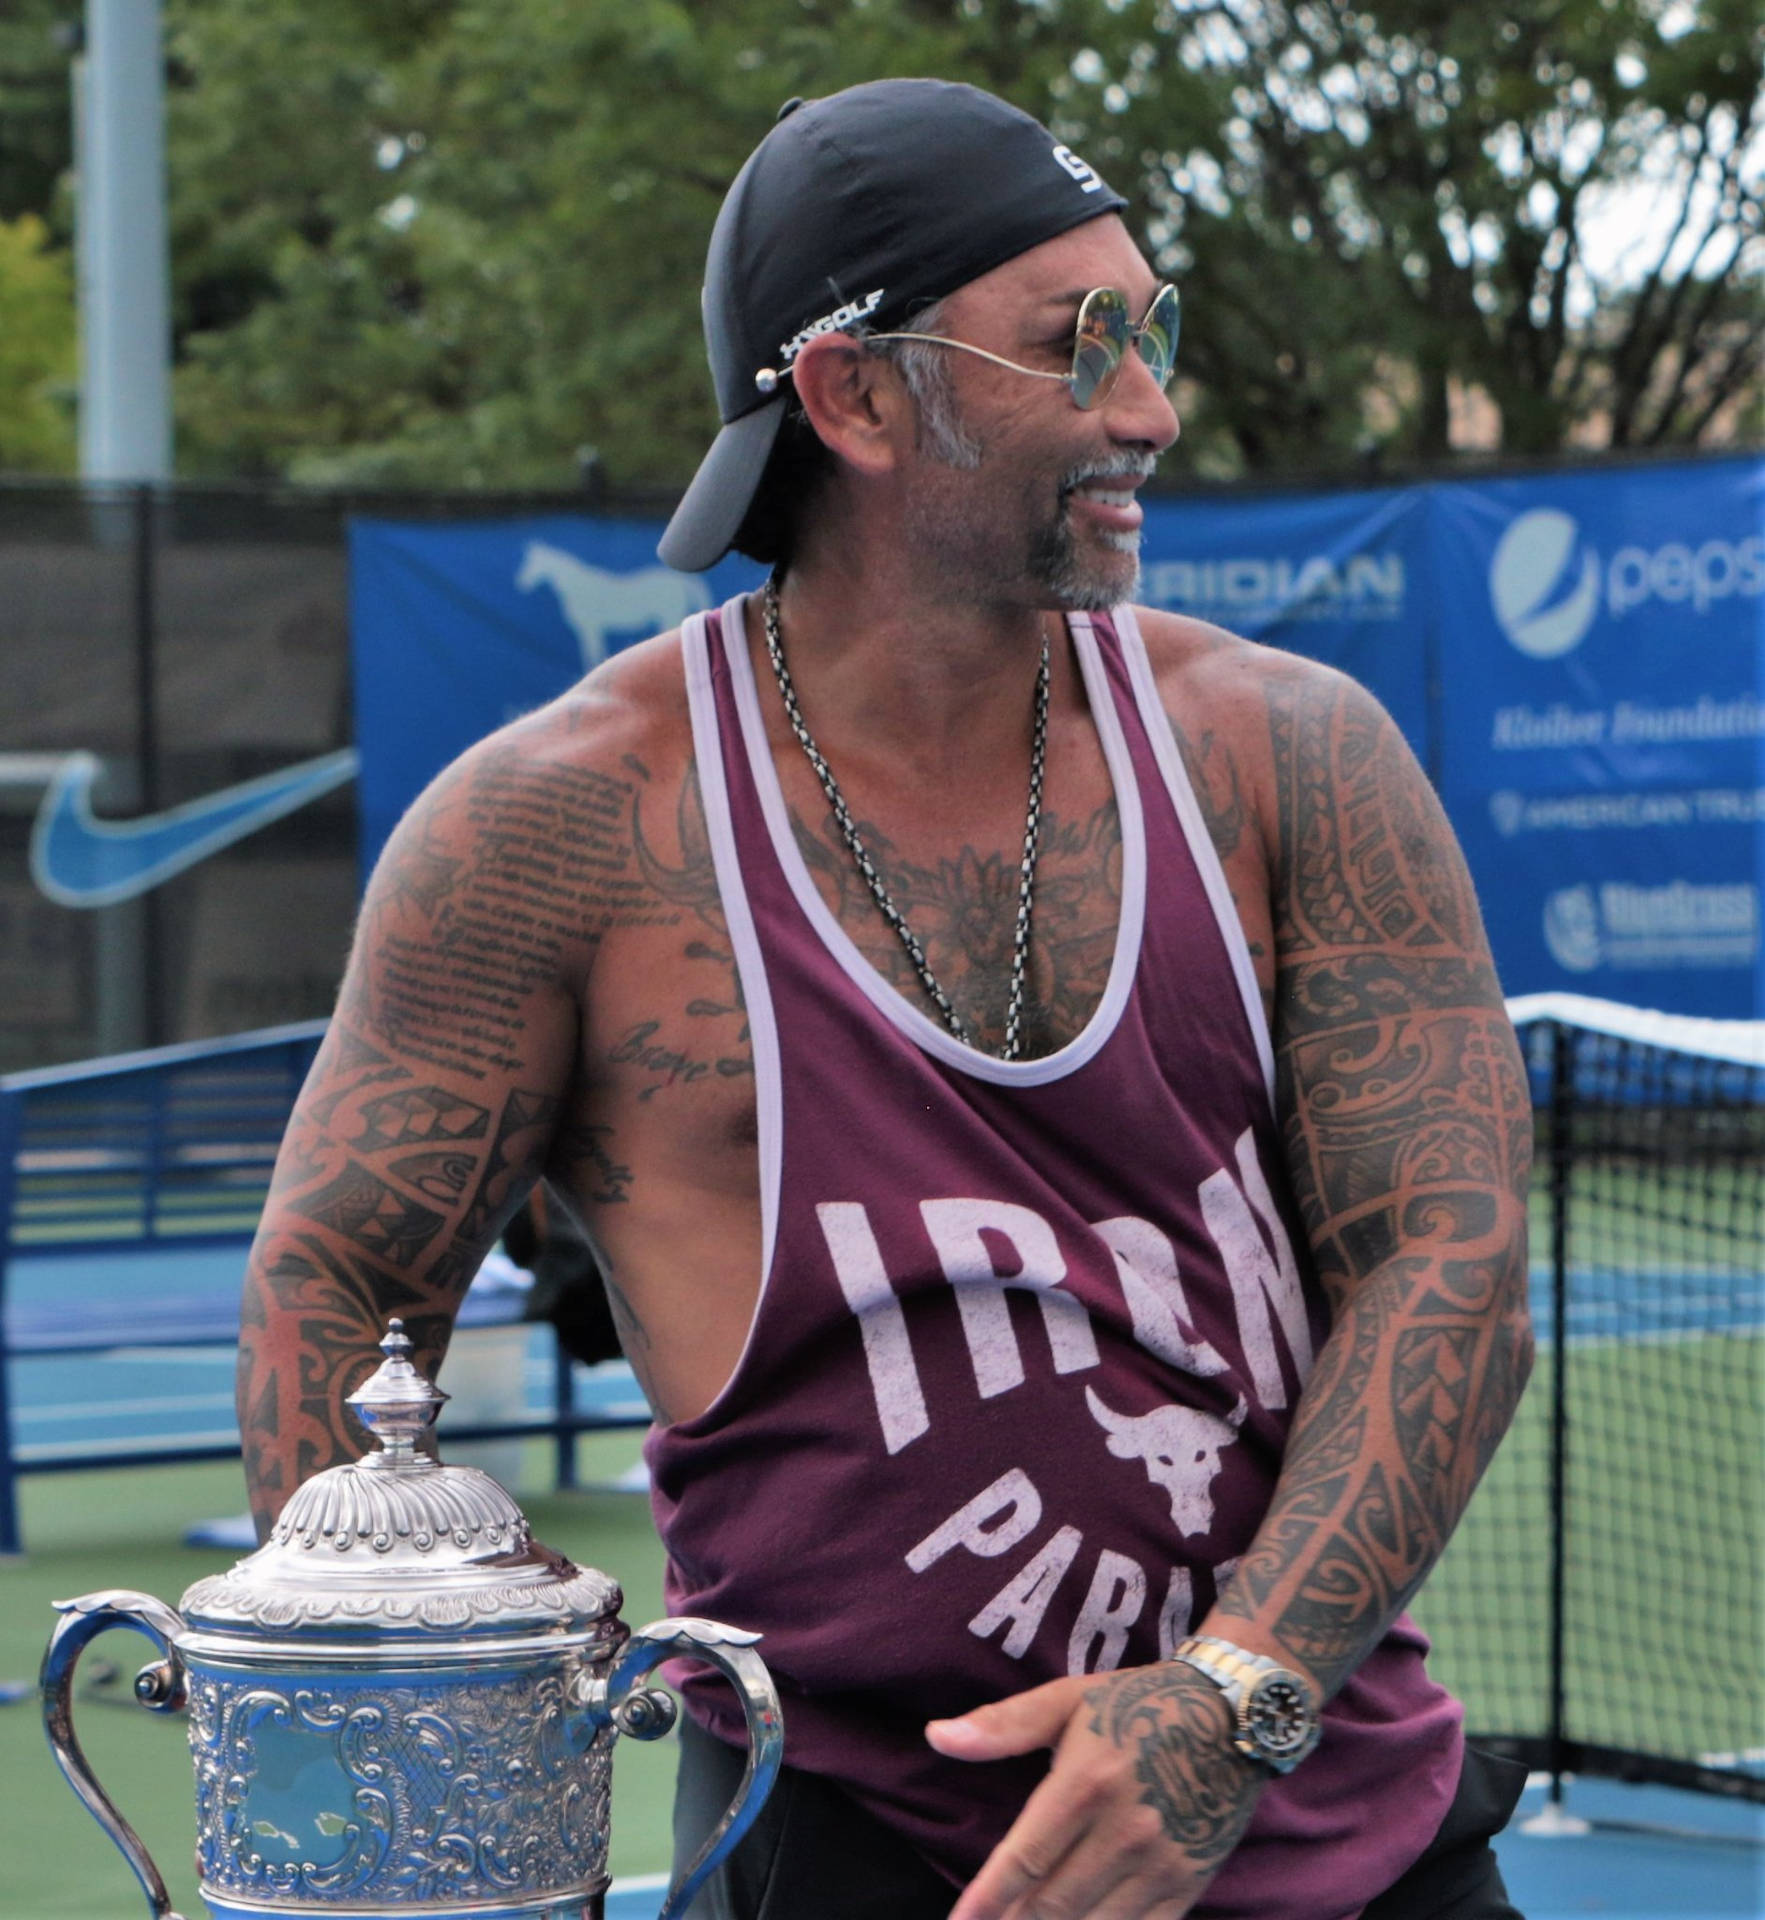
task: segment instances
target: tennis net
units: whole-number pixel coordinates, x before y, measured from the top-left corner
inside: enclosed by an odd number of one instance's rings
[[[1511,1002],[1530,1074],[1538,1149],[1533,1189],[1531,1279],[1539,1362],[1518,1419],[1415,1611],[1438,1644],[1432,1670],[1465,1701],[1472,1737],[1550,1772],[1605,1773],[1765,1801],[1765,1613],[1761,1576],[1765,1505],[1765,1022],[1721,1022],[1655,1014],[1564,994]]]

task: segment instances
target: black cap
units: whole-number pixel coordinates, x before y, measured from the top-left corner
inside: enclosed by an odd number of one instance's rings
[[[723,424],[657,549],[665,564],[693,573],[710,567],[729,549],[752,500],[785,415],[789,366],[805,342],[821,333],[855,326],[883,332],[905,326],[919,310],[1016,256],[1085,222],[1128,205],[1082,160],[1021,109],[966,84],[905,78],[871,82],[813,102],[791,101],[741,170],[724,201],[710,243],[702,301],[707,348]]]

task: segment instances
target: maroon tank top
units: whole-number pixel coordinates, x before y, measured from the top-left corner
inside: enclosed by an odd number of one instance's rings
[[[1009,1064],[965,1048],[872,970],[818,895],[792,837],[736,602],[686,625],[684,647],[698,777],[754,1045],[763,1231],[763,1286],[744,1350],[727,1388],[701,1418],[655,1429],[647,1445],[671,1609],[757,1630],[783,1699],[788,1761],[836,1781],[958,1883],[977,1871],[1047,1767],[1044,1756],[972,1766],[933,1753],[922,1724],[1066,1675],[1158,1660],[1204,1616],[1267,1509],[1294,1409],[1328,1316],[1292,1212],[1272,1111],[1272,1053],[1246,941],[1172,739],[1131,611],[1068,621],[1120,814],[1119,927],[1106,993],[1087,1027],[1053,1056]],[[1195,1911],[1215,1920],[1345,1920],[1399,1876],[1433,1838],[1458,1781],[1461,1714],[1423,1670],[1424,1636],[1402,1620],[1326,1710],[1323,1742],[1301,1769],[1264,1790],[1252,1826]],[[715,1734],[740,1745],[740,1716],[723,1682],[687,1674],[688,1707]]]

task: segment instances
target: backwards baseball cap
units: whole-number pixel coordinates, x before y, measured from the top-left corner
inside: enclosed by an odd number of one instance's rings
[[[968,84],[902,78],[859,85],[818,101],[790,101],[730,187],[712,234],[702,300],[707,348],[723,425],[659,543],[662,561],[684,571],[702,571],[729,550],[758,488],[788,407],[788,371],[804,344],[824,332],[857,327],[886,332],[986,272],[1073,227],[1128,205],[1092,168],[1026,113]]]

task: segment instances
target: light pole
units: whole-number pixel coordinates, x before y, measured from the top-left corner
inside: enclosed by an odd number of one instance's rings
[[[81,476],[90,481],[157,482],[171,474],[170,307],[164,126],[164,73],[159,0],[87,0],[85,50],[75,69],[76,215],[80,353],[79,451]]]
[[[81,478],[97,493],[92,519],[101,542],[127,540],[133,551],[132,582],[136,735],[133,767],[112,767],[109,800],[128,811],[151,811],[159,799],[155,701],[155,496],[172,472],[170,289],[164,120],[164,64],[159,0],[86,0],[84,51],[74,62],[73,101],[76,176],[76,252],[79,328],[79,457]],[[95,930],[96,1037],[101,1052],[152,1044],[162,1036],[157,903],[147,896],[100,909]]]

